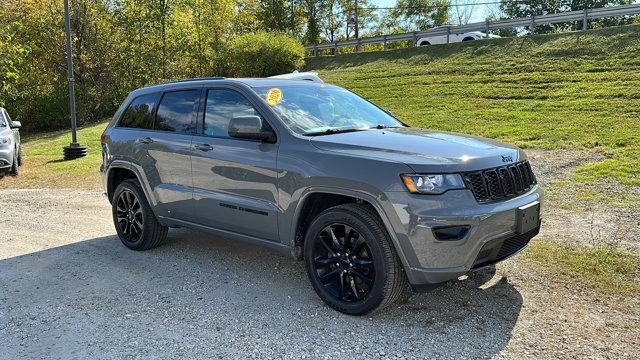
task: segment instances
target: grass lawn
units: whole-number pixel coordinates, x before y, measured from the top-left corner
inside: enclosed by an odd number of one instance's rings
[[[327,81],[350,89],[391,111],[401,119],[413,126],[474,134],[502,140],[527,148],[567,148],[580,147],[595,148],[605,155],[605,160],[578,167],[575,178],[584,182],[594,182],[601,176],[607,176],[627,185],[640,185],[640,25],[583,32],[470,42],[391,51],[308,58],[307,70],[316,70]]]
[[[640,255],[621,251],[611,246],[601,246],[589,248],[575,244],[562,243],[535,238],[527,249],[515,259],[526,262],[539,272],[553,274],[568,283],[572,283],[575,287],[593,289],[604,293],[636,296],[640,291]]]
[[[89,153],[87,157],[70,161],[63,161],[63,147],[69,145],[71,138],[69,131],[65,131],[24,136],[22,140],[25,158],[20,176],[16,178],[7,176],[0,181],[0,188],[85,188],[97,190],[101,189],[99,170],[101,159],[101,154],[99,138],[106,126],[106,121],[98,124],[80,128],[78,132],[78,140],[81,144],[89,147]]]

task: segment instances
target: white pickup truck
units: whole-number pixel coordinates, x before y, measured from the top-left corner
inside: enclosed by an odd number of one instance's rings
[[[497,38],[501,38],[500,36],[492,34],[488,34],[481,32],[467,32],[463,33],[451,33],[449,36],[449,43],[478,40],[487,39]],[[441,44],[447,44],[447,35],[437,35],[435,36],[430,36],[419,38],[416,43],[417,46],[421,46]]]

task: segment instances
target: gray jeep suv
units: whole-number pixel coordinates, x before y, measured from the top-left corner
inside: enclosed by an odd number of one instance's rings
[[[395,302],[412,288],[421,289],[459,277],[470,271],[496,263],[522,250],[538,232],[541,192],[524,152],[512,146],[486,139],[443,132],[411,128],[364,99],[340,87],[314,82],[289,80],[208,78],[172,82],[133,91],[117,112],[101,137],[103,160],[102,171],[106,193],[112,205],[115,227],[122,243],[133,250],[146,250],[161,244],[170,227],[188,227],[269,247],[297,259],[303,259],[311,284],[322,300],[338,311],[356,315],[365,314]]]

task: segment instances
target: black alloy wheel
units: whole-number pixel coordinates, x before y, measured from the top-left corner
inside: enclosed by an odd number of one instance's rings
[[[306,270],[312,286],[320,298],[329,306],[338,311],[352,315],[364,315],[384,308],[406,296],[409,288],[406,276],[389,234],[375,210],[366,204],[349,203],[326,209],[314,218],[305,234],[303,252]]]
[[[112,199],[112,213],[114,223],[118,236],[124,245],[130,249],[139,251],[146,250],[159,246],[166,239],[168,228],[159,222],[150,206],[145,194],[137,180],[130,179],[124,181],[117,186]]]
[[[118,226],[120,231],[127,242],[136,243],[141,239],[144,226],[144,219],[140,202],[134,193],[128,190],[124,190],[120,194],[116,201],[116,226]]]
[[[314,268],[321,283],[327,292],[340,301],[349,302],[358,301],[366,297],[371,290],[375,281],[376,273],[371,251],[362,235],[348,224],[334,223],[327,226],[319,232],[314,242],[313,253]]]

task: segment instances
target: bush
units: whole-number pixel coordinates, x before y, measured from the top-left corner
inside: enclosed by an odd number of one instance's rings
[[[277,33],[258,32],[238,36],[230,42],[226,55],[226,63],[227,75],[233,77],[263,77],[281,74],[288,73],[301,68],[304,64],[304,59],[305,51],[303,45],[295,38],[289,35],[281,33]]]

